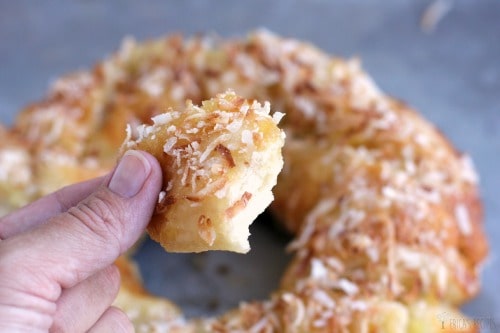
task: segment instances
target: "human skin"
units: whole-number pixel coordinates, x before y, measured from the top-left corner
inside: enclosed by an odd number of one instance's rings
[[[0,219],[0,332],[133,332],[133,327],[125,314],[111,305],[119,289],[120,279],[118,270],[113,264],[118,257],[131,247],[144,231],[150,219],[156,204],[162,181],[161,170],[156,159],[143,151],[129,151],[122,158],[115,169],[109,175],[66,187]]]

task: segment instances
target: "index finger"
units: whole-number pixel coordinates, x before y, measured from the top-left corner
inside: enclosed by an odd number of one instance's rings
[[[26,206],[14,211],[0,219],[0,239],[5,239],[12,236],[30,229],[63,212],[67,211],[70,207],[74,206],[87,197],[94,191],[104,182],[105,176],[103,176],[65,187],[31,203]]]
[[[49,222],[0,242],[0,285],[30,293],[44,299],[55,301],[60,295],[62,288],[70,288],[111,264],[140,237],[150,219],[157,201],[161,185],[161,170],[157,161],[151,155],[135,151],[126,153],[109,181],[75,207],[70,208],[67,212],[53,217]]]

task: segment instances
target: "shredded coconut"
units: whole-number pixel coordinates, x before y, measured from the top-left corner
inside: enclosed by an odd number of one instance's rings
[[[459,204],[455,206],[455,216],[460,232],[464,235],[470,235],[472,232],[472,228],[469,213],[466,206],[462,204]]]

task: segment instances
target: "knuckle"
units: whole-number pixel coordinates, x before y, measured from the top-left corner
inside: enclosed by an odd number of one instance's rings
[[[76,206],[69,209],[67,212],[80,222],[96,236],[104,242],[115,241],[119,246],[124,232],[123,217],[121,203],[113,198],[109,197],[106,193],[96,192],[93,196],[83,201]]]

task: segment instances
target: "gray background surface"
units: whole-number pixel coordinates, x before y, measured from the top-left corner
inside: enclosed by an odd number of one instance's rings
[[[197,33],[214,32],[223,36],[243,36],[252,29],[264,27],[283,35],[312,42],[328,52],[347,57],[358,56],[362,58],[364,66],[383,90],[413,105],[438,126],[460,150],[468,152],[475,162],[482,181],[481,190],[485,206],[486,228],[491,244],[491,256],[484,266],[482,278],[484,286],[480,295],[464,308],[472,317],[495,318],[500,332],[500,226],[497,221],[500,214],[500,10],[499,1],[447,1],[452,7],[430,34],[420,28],[420,19],[430,1],[332,1],[325,0],[259,1],[106,1],[16,1],[0,0],[0,113],[2,122],[10,124],[21,107],[43,96],[50,82],[60,75],[78,69],[87,68],[116,49],[125,36],[133,36],[138,39],[151,38],[174,32],[182,32],[187,36]],[[137,255],[148,288],[156,294],[166,295],[181,305],[188,316],[219,312],[234,306],[240,300],[263,299],[275,288],[288,259],[282,249],[288,238],[267,223],[253,226],[252,251],[246,256],[224,253],[210,253],[199,255],[180,255],[166,254],[154,243],[146,242]]]

